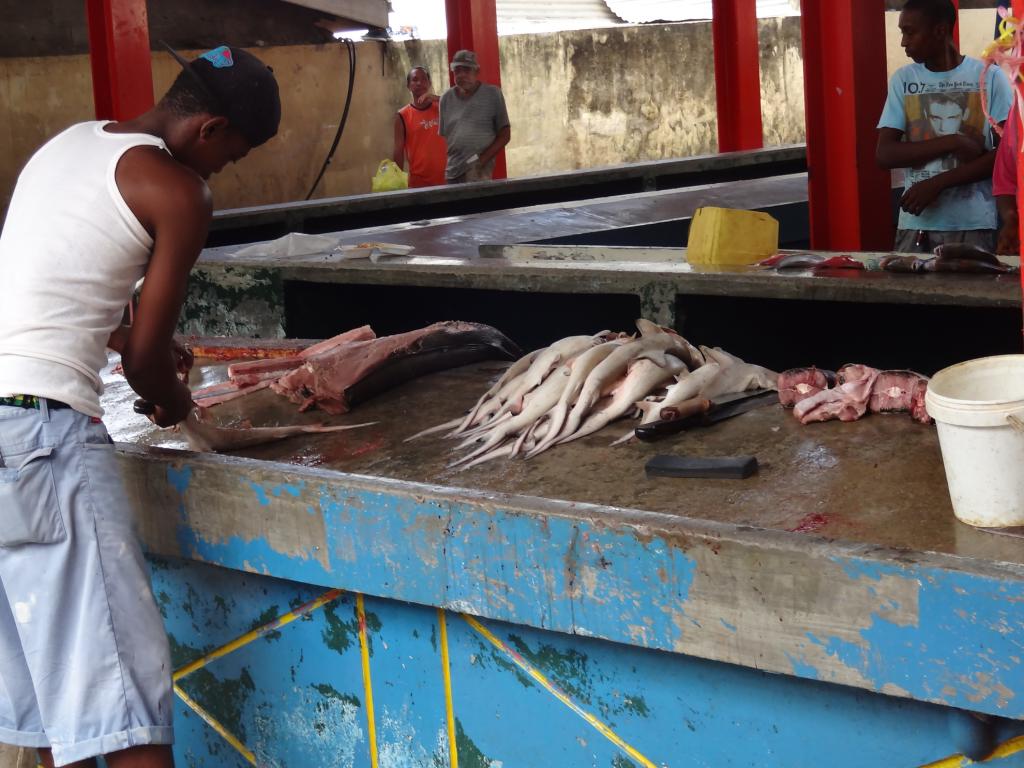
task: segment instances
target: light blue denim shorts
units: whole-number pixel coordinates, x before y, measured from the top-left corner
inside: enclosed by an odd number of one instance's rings
[[[110,438],[101,422],[70,409],[50,409],[44,400],[39,410],[0,406],[0,565],[0,742],[25,747],[50,747],[57,766],[139,745],[168,744],[173,741],[171,672],[168,641],[154,599]]]

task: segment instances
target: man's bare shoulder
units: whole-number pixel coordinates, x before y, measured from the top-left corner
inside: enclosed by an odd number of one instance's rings
[[[166,151],[154,146],[138,146],[127,150],[117,165],[116,176],[117,185],[125,201],[150,233],[160,222],[168,219],[183,218],[187,221],[208,218],[212,212],[212,198],[206,182],[194,171],[176,160]]]

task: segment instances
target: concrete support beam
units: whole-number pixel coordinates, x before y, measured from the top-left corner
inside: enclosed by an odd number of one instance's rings
[[[101,119],[126,120],[137,116],[152,107],[154,103],[147,8],[145,0],[86,0],[96,118]]]
[[[389,7],[387,0],[286,0],[292,4],[325,12],[338,18],[382,28],[387,28]]]
[[[882,251],[891,248],[893,231],[890,197],[890,174],[876,164],[877,123],[886,95],[884,0],[801,0],[804,56],[811,235],[811,244],[814,249]]]
[[[725,152],[756,149],[763,147],[758,29],[755,0],[713,0],[712,24],[713,31],[719,152]]]
[[[467,49],[476,52],[480,68],[480,77],[482,81],[499,86],[501,85],[496,8],[496,0],[445,0],[445,6],[448,34],[447,42],[449,62],[458,50]],[[507,177],[505,152],[501,151],[497,156],[495,166],[494,179],[503,179]]]

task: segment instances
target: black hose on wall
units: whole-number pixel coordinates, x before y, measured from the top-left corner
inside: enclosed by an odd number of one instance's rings
[[[309,200],[316,190],[332,160],[344,131],[351,104],[356,72],[356,51],[354,41],[345,38],[342,42],[346,46],[349,60],[349,72],[348,85],[345,103],[339,125],[330,148],[322,166],[305,199]]]

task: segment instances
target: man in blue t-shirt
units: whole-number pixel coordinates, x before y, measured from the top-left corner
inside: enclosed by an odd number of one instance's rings
[[[900,15],[901,45],[914,63],[900,68],[890,80],[888,96],[878,127],[877,161],[882,168],[905,168],[905,186],[895,243],[896,251],[923,252],[945,243],[971,243],[990,251],[994,249],[998,215],[990,184],[995,154],[995,138],[983,105],[980,84],[984,75],[988,114],[1000,125],[1006,120],[1012,103],[1012,89],[1005,75],[995,66],[986,73],[983,61],[961,55],[952,37],[957,14],[951,0],[907,0]]]

